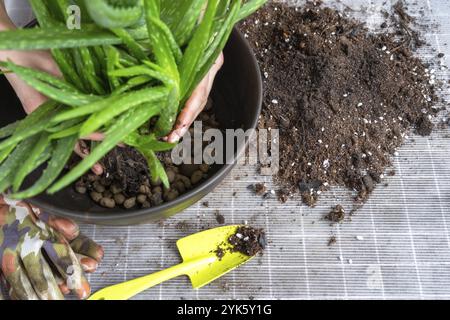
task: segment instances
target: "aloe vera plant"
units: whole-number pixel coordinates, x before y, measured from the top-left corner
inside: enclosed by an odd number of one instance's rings
[[[25,119],[0,129],[0,192],[12,187],[13,197],[22,199],[32,197],[46,190],[52,194],[73,183],[120,142],[135,148],[145,156],[153,179],[160,179],[167,187],[169,182],[156,153],[169,150],[175,146],[159,139],[172,130],[176,118],[186,100],[211,67],[223,49],[236,23],[261,7],[267,0],[41,0],[29,0],[40,24],[37,28],[0,32],[0,50],[21,50],[50,49],[63,75],[63,79],[35,70],[19,66],[9,61],[0,62],[1,66],[9,72],[14,72],[30,85],[50,99]],[[81,139],[94,131],[105,133],[105,140],[94,144],[90,154],[64,176],[60,177],[77,139]],[[82,25],[80,30],[70,30],[66,28],[67,6],[77,4],[82,12]],[[35,184],[26,190],[20,190],[25,177],[47,160],[47,168]]]

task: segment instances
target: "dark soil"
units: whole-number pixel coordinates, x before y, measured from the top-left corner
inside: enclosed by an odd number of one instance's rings
[[[262,229],[257,229],[247,226],[243,226],[238,228],[235,234],[228,239],[228,241],[232,246],[232,251],[239,252],[248,256],[254,256],[261,252],[265,249],[267,245],[267,241],[265,233]]]
[[[265,184],[263,183],[256,183],[258,184],[250,185],[248,188],[253,191],[256,195],[260,196],[264,196],[267,192],[267,188]]]
[[[139,193],[139,188],[149,179],[149,170],[144,157],[133,148],[125,147],[127,148],[116,148],[112,151],[104,158],[103,163],[104,169],[107,173],[108,179],[115,182],[123,191],[127,195],[135,195]]]
[[[216,210],[215,213],[216,220],[218,224],[225,224],[225,217],[218,211],[220,210]]]
[[[397,148],[404,143],[407,134],[413,127],[418,134],[429,135],[434,127],[430,121],[436,111],[431,107],[437,102],[434,77],[423,62],[413,56],[413,49],[423,44],[418,33],[413,31],[410,26],[414,22],[401,3],[395,6],[396,17],[387,17],[386,27],[394,21],[398,29],[393,33],[376,34],[367,30],[363,23],[346,17],[336,10],[309,3],[301,9],[281,4],[269,4],[239,26],[254,48],[261,67],[264,81],[264,105],[260,128],[280,128],[280,169],[277,178],[284,194],[298,192],[309,206],[313,206],[318,198],[318,190],[327,190],[330,185],[341,185],[357,191],[359,200],[364,202],[381,180],[386,168],[391,165],[391,157]]]
[[[215,251],[216,256],[218,257],[219,261],[222,260],[222,259],[225,255],[226,254],[226,250],[221,247],[218,247]]]
[[[397,24],[398,28],[396,34],[402,37],[402,41],[400,45],[409,47],[410,49],[414,50],[426,44],[422,39],[420,33],[412,28],[410,25],[416,23],[415,19],[407,13],[407,9],[403,1],[399,1],[394,4],[393,8],[395,13],[396,14],[389,17],[393,22]]]
[[[335,236],[331,236],[328,241],[328,246],[332,246],[337,243],[337,238]]]
[[[182,222],[178,222],[175,227],[178,230],[182,231],[186,231],[186,232],[191,230],[192,229],[190,225],[187,221],[180,221]]]
[[[330,211],[326,217],[329,220],[336,223],[341,222],[345,219],[345,212],[344,208],[340,205],[337,205]]]

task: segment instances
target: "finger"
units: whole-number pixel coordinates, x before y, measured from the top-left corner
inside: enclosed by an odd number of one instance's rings
[[[93,133],[88,136],[83,138],[83,140],[95,141],[99,142],[104,140],[105,138],[105,134],[103,133]],[[125,147],[125,144],[121,143],[119,143],[118,146],[121,147]]]
[[[68,287],[66,283],[62,278],[56,271],[54,274],[54,276],[60,290],[63,295],[67,295],[70,293],[70,289]]]
[[[209,79],[208,88],[207,90],[209,95],[212,89],[214,82],[215,78],[217,74],[223,66],[224,64],[224,57],[223,53],[221,53],[213,65],[209,73]]]
[[[181,139],[188,130],[191,125],[204,108],[207,103],[209,94],[210,94],[216,75],[223,65],[224,61],[223,54],[221,54],[211,69],[194,91],[178,117],[175,129],[168,135],[167,140],[170,143],[176,143]]]
[[[69,289],[73,291],[81,299],[86,299],[90,294],[90,287],[82,268],[75,254],[67,242],[62,237],[56,242],[52,242],[49,240],[44,241],[43,247],[48,256],[66,283]]]
[[[91,134],[85,138],[82,138],[86,140],[97,141],[103,141],[105,137],[106,136],[102,133],[93,133]]]
[[[63,300],[64,297],[53,275],[53,273],[47,262],[39,251],[38,255],[32,252],[22,258],[23,265],[25,270],[32,285],[36,293],[41,300]],[[26,244],[25,242],[23,248],[26,249]]]
[[[87,273],[93,273],[97,270],[98,266],[98,262],[95,259],[79,254],[76,253],[76,255],[84,272]]]
[[[88,237],[82,234],[80,234],[77,238],[70,243],[70,245],[74,252],[91,258],[100,263],[103,258],[104,254],[103,247]]]
[[[48,221],[48,225],[50,226],[57,231],[61,233],[63,237],[69,241],[71,241],[76,238],[77,238],[80,232],[79,226],[72,220],[70,219],[57,217],[49,215]]]
[[[71,219],[66,218],[56,217],[45,212],[43,212],[37,208],[32,206],[33,210],[40,220],[44,222],[49,226],[61,234],[67,241],[71,241],[75,239],[79,236],[80,230],[78,225]]]
[[[208,74],[202,81],[199,85],[194,91],[181,112],[178,117],[176,125],[174,130],[168,135],[167,140],[170,143],[175,143],[179,141],[184,135],[188,130],[191,125],[203,109],[207,102],[208,96],[207,91],[209,79]]]
[[[70,290],[67,285],[63,282],[62,283],[58,285],[59,289],[64,296],[69,295],[71,291]]]
[[[8,249],[3,253],[2,261],[1,270],[6,280],[11,288],[10,293],[11,298],[19,300],[39,300],[38,296],[35,292],[29,279],[22,266],[16,253]]]
[[[74,150],[76,154],[82,158],[82,159],[86,158],[89,154],[89,150],[84,141],[80,140],[76,145]],[[91,169],[94,174],[98,175],[102,175],[103,173],[103,167],[98,163],[96,163]]]

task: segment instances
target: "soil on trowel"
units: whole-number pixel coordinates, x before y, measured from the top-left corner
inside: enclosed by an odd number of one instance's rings
[[[228,253],[239,252],[245,255],[250,256],[254,256],[258,254],[258,253],[262,253],[267,246],[267,240],[266,235],[263,229],[259,229],[248,226],[241,226],[237,228],[235,233],[227,239],[227,244],[226,242],[222,243],[218,246],[214,252],[220,261]]]
[[[403,144],[412,127],[419,135],[429,135],[434,127],[430,120],[439,111],[434,108],[438,101],[434,91],[439,84],[435,78],[434,71],[413,55],[413,49],[423,45],[420,34],[412,30],[414,19],[408,15],[402,1],[394,6],[394,17],[387,16],[382,33],[375,33],[368,30],[363,22],[346,17],[345,13],[323,6],[317,1],[298,8],[272,2],[239,26],[252,45],[260,64],[264,83],[264,106],[259,128],[280,129],[280,170],[276,178],[284,194],[299,193],[307,205],[314,206],[321,191],[327,190],[331,185],[345,186],[358,192],[357,201],[363,202],[380,182],[387,167],[391,165],[391,157],[399,146]]]
[[[232,251],[241,253],[248,256],[254,256],[261,252],[265,249],[267,245],[267,241],[265,233],[263,229],[258,229],[247,226],[243,226],[238,228],[235,234],[231,236],[228,240],[232,247]]]

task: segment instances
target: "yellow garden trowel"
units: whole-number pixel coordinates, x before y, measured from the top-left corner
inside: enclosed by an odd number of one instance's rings
[[[227,240],[234,235],[240,226],[234,225],[207,230],[181,239],[177,241],[177,246],[183,260],[183,263],[162,271],[126,282],[108,287],[97,292],[90,297],[89,300],[127,300],[140,293],[163,282],[182,275],[186,275],[190,278],[193,288],[197,289],[202,287],[232,270],[254,257],[230,250],[231,246]]]

